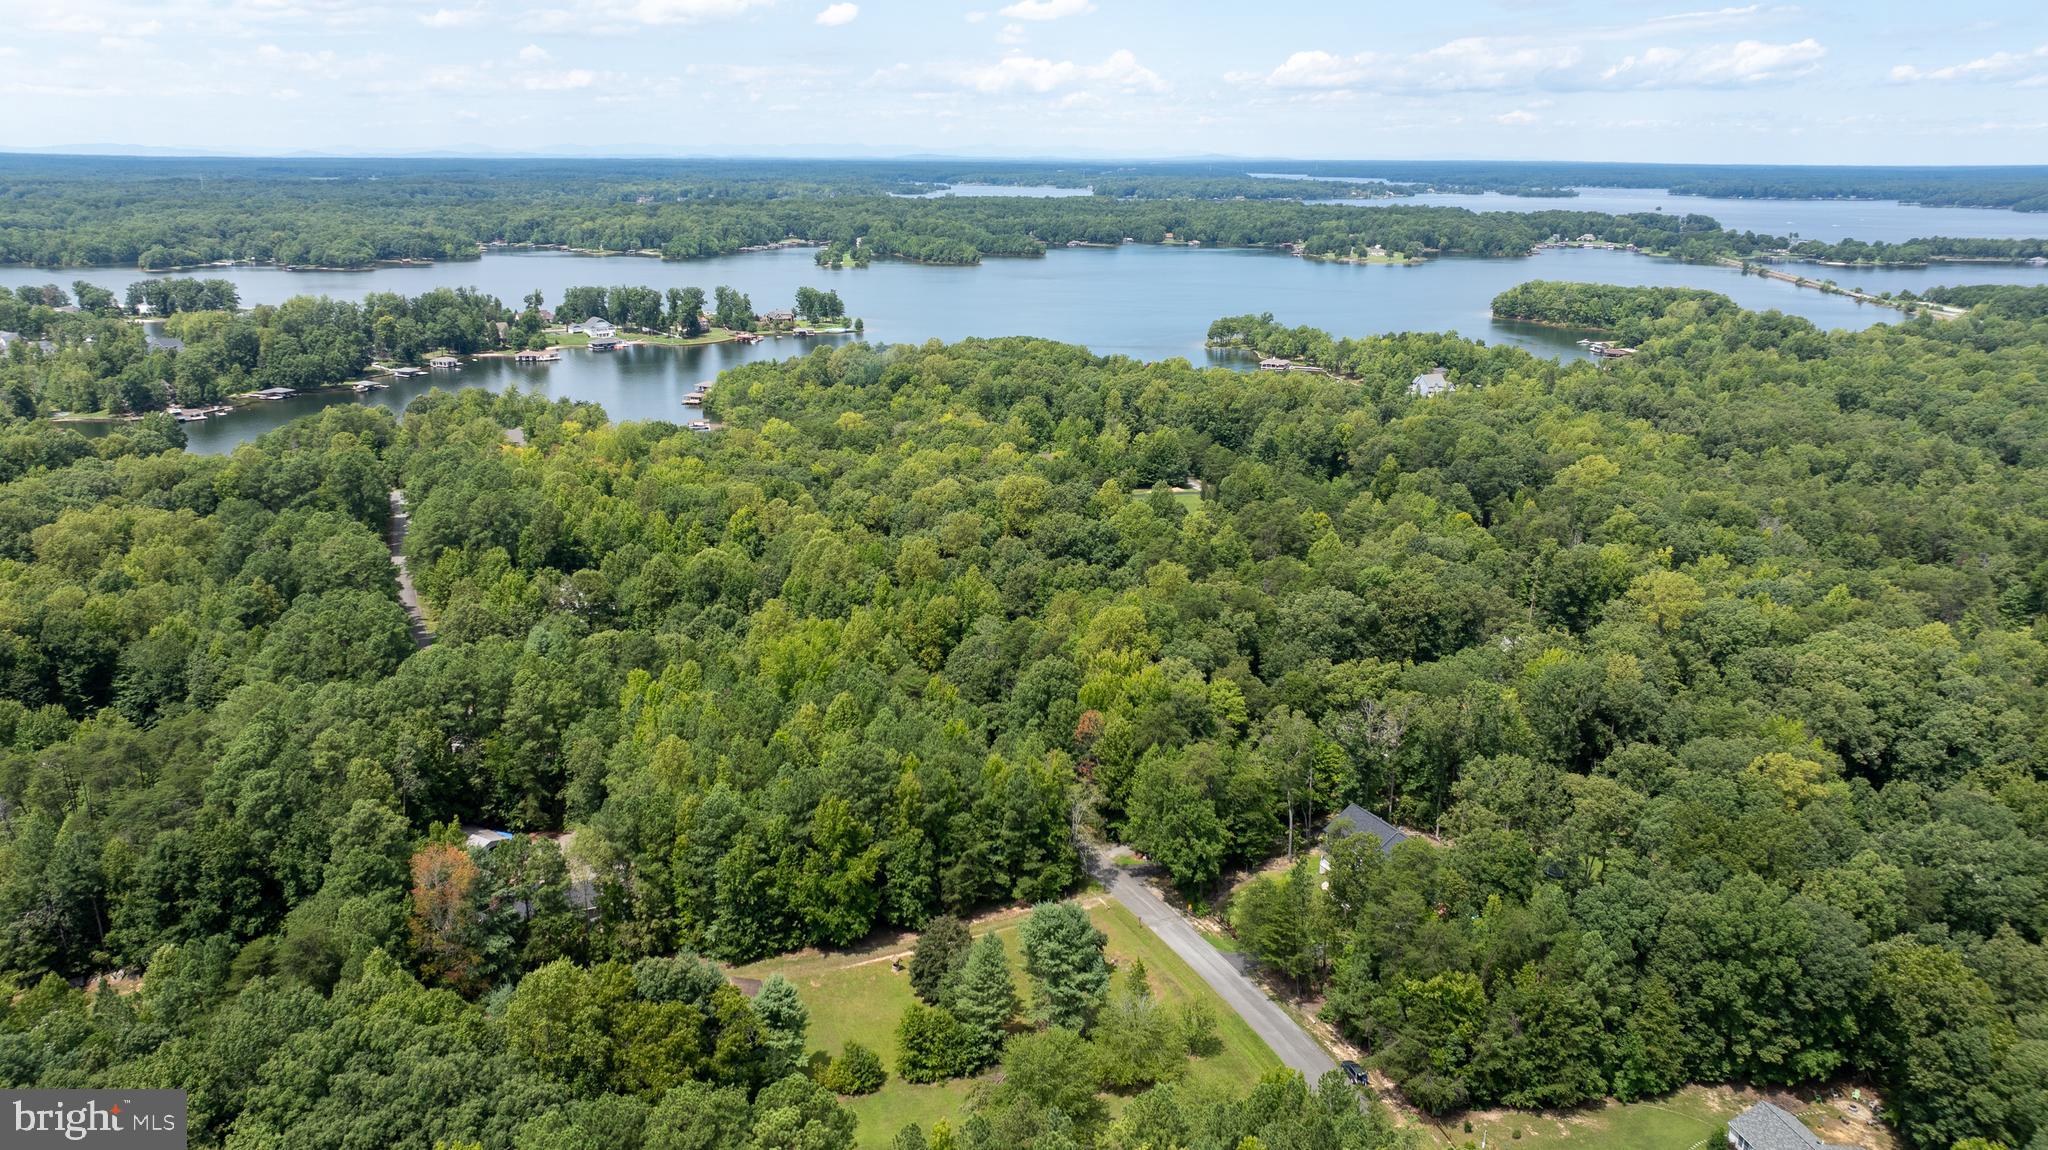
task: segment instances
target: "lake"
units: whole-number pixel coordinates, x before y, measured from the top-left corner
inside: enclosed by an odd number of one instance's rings
[[[951,341],[973,336],[1032,335],[1085,345],[1098,353],[1248,367],[1246,357],[1208,352],[1203,345],[1208,323],[1221,316],[1269,311],[1282,320],[1355,336],[1411,330],[1446,330],[1551,356],[1582,354],[1570,334],[1492,320],[1489,301],[1505,289],[1533,279],[1582,280],[1645,286],[1691,286],[1723,292],[1750,309],[1778,309],[1832,328],[1859,328],[1896,319],[1900,313],[1712,265],[1693,265],[1618,252],[1562,248],[1519,259],[1446,258],[1413,266],[1360,266],[1304,260],[1272,251],[1127,245],[1119,248],[1058,249],[1042,259],[992,259],[974,267],[934,267],[888,261],[849,271],[818,269],[810,249],[785,249],[680,263],[637,257],[586,257],[557,252],[504,252],[473,261],[357,272],[293,272],[245,266],[204,272],[237,283],[244,304],[275,303],[299,293],[357,299],[374,290],[415,295],[435,287],[474,286],[512,304],[537,287],[554,304],[568,286],[634,284],[656,287],[729,285],[750,294],[756,309],[790,306],[797,286],[833,287],[876,342]],[[220,452],[330,402],[375,403],[398,409],[432,385],[521,386],[598,402],[617,420],[688,419],[680,400],[696,383],[738,363],[799,355],[820,342],[788,338],[691,348],[637,348],[613,353],[567,352],[553,365],[524,366],[493,359],[365,396],[323,395],[270,403],[187,427],[192,450]],[[2003,265],[1962,265],[1938,268],[1836,273],[1845,285],[1879,292],[1965,282],[2048,282],[2048,271]],[[0,267],[0,286],[83,279],[119,292],[141,276],[127,268],[48,271]]]
[[[1746,199],[1675,195],[1660,189],[1580,188],[1576,197],[1523,197],[1491,192],[1473,195],[1431,193],[1393,199],[1369,200],[1335,199],[1315,202],[1363,206],[1412,204],[1457,207],[1475,211],[1528,212],[1554,210],[1631,214],[1645,212],[1706,215],[1726,229],[1828,242],[1850,239],[1891,242],[1938,236],[2027,239],[2048,238],[2048,213],[2023,213],[2005,209],[1925,206],[1892,200],[1814,200]]]
[[[936,198],[953,197],[976,198],[1006,197],[1021,198],[1068,198],[1094,195],[1092,186],[1020,185],[999,185],[968,183],[960,183],[943,186],[924,193],[898,193],[896,198]]]

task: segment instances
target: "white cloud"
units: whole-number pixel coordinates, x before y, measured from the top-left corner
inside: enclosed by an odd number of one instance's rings
[[[1004,94],[1024,92],[1041,94],[1088,85],[1098,85],[1130,91],[1164,91],[1168,86],[1159,75],[1138,62],[1132,51],[1120,49],[1098,64],[1090,65],[1032,57],[1021,54],[1009,55],[992,64],[942,67],[939,71],[947,79],[960,86],[988,94]]]
[[[601,0],[600,8],[604,15],[649,25],[676,25],[739,16],[754,8],[768,6],[773,0]]]
[[[1368,53],[1343,58],[1324,50],[1309,50],[1293,53],[1275,69],[1263,76],[1252,73],[1231,73],[1229,77],[1235,82],[1287,89],[1324,88],[1341,88],[1360,84],[1371,74],[1367,66],[1372,57]]]
[[[529,91],[546,92],[558,92],[590,88],[596,79],[593,72],[583,69],[571,69],[565,71],[524,74],[518,79],[519,86]]]
[[[1793,43],[1775,44],[1751,40],[1684,50],[1658,47],[1627,57],[1601,74],[1601,79],[1636,88],[1741,86],[1800,76],[1815,70],[1827,49],[1810,37]]]
[[[2028,75],[2048,66],[2048,44],[2028,52],[1996,52],[1988,56],[1950,66],[1926,70],[1909,65],[1898,65],[1890,70],[1890,80],[1901,83],[1973,81],[1992,81],[2023,76],[2021,86],[2032,86],[2044,82],[2041,77]]]
[[[1812,38],[1782,45],[1751,40],[1689,48],[1647,47],[1605,65],[1590,59],[1580,45],[1519,38],[1468,37],[1417,53],[1366,52],[1344,56],[1321,50],[1298,51],[1267,73],[1232,72],[1225,79],[1244,86],[1297,91],[1353,89],[1412,94],[1530,90],[1576,91],[1609,88],[1721,87],[1756,84],[1803,75],[1815,69],[1827,50]]]
[[[333,79],[341,77],[351,66],[330,50],[311,52],[286,50],[274,44],[265,44],[256,48],[255,57],[261,63],[302,75]]]
[[[1011,19],[1033,21],[1050,21],[1070,16],[1088,14],[1096,9],[1092,0],[1020,0],[1000,9],[1000,14]]]
[[[479,5],[464,9],[440,9],[417,17],[420,23],[431,28],[451,28],[467,26],[476,23],[484,14],[482,6]]]
[[[1536,114],[1525,109],[1516,109],[1494,117],[1496,123],[1507,126],[1518,126],[1531,124],[1537,122],[1539,118]]]
[[[32,30],[78,35],[103,32],[107,27],[106,21],[98,17],[76,12],[73,12],[39,21],[31,25]]]
[[[519,50],[517,56],[520,61],[530,63],[545,61],[551,58],[551,54],[545,49],[536,44],[528,44]]]
[[[815,22],[820,25],[829,26],[842,26],[850,23],[859,15],[859,9],[856,4],[848,2],[832,3],[816,15]]]
[[[1006,45],[1020,45],[1026,41],[1026,31],[1024,25],[1017,23],[1009,23],[1002,28],[995,39],[998,43]]]
[[[1403,56],[1370,52],[1344,57],[1320,50],[1297,52],[1267,74],[1233,73],[1226,77],[1236,83],[1280,89],[1366,88],[1389,91],[1430,92],[1486,91],[1540,85],[1547,80],[1566,75],[1579,64],[1583,54],[1574,46],[1561,47],[1480,37],[1458,39],[1427,51]]]

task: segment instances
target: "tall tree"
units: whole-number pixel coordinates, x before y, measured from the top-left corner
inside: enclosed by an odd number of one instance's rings
[[[970,1036],[969,1060],[974,1070],[993,1063],[999,1055],[1008,1025],[1022,1008],[1012,975],[1007,951],[999,935],[990,931],[975,942],[968,956],[950,1008]]]
[[[680,325],[682,336],[693,337],[704,334],[704,313],[705,297],[702,289],[695,287],[681,288],[679,297],[673,300],[671,307],[672,320]]]
[[[732,331],[751,331],[754,326],[754,311],[750,300],[747,295],[725,285],[720,285],[714,289],[716,325]]]
[[[939,915],[930,920],[918,938],[909,966],[909,980],[914,993],[926,1003],[943,1006],[949,1003],[974,943],[964,922],[951,915]]]
[[[753,1010],[761,1025],[761,1042],[764,1052],[764,1076],[772,1081],[793,1072],[803,1061],[809,1021],[809,1014],[794,985],[777,972],[768,976],[754,1000]]]
[[[1024,966],[1032,982],[1034,1015],[1042,1024],[1080,1032],[1090,1025],[1102,1002],[1110,977],[1104,953],[1107,939],[1078,904],[1064,901],[1036,905],[1019,930]]]

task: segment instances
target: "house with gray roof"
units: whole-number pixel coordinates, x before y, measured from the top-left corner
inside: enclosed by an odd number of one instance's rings
[[[153,352],[168,351],[182,351],[185,345],[181,339],[155,334],[146,334],[145,339],[148,349]]]
[[[620,346],[621,341],[617,335],[615,325],[600,317],[591,317],[583,323],[572,326],[571,330],[585,333],[589,336],[588,345],[591,350],[608,350]]]
[[[1728,1127],[1728,1144],[1731,1150],[1859,1150],[1854,1147],[1846,1147],[1825,1143],[1793,1114],[1770,1101],[1761,1101],[1730,1120]]]
[[[1436,367],[1429,372],[1414,378],[1409,389],[1412,394],[1425,398],[1446,394],[1453,390],[1453,386],[1444,368]]]
[[[1387,821],[1352,803],[1330,819],[1324,836],[1327,842],[1349,835],[1358,834],[1369,835],[1378,840],[1380,853],[1389,854],[1397,844],[1411,837]]]

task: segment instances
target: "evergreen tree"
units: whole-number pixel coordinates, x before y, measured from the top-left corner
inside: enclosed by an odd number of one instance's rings
[[[909,978],[914,993],[927,1004],[943,1006],[949,1003],[954,985],[966,962],[973,943],[967,927],[962,921],[950,914],[933,917],[919,937],[909,967]]]
[[[802,1063],[809,1018],[808,1012],[793,984],[778,973],[767,977],[753,1003],[753,1010],[760,1023],[766,1080],[774,1081],[794,1071]]]
[[[1006,949],[1000,937],[991,931],[975,942],[966,961],[951,1008],[969,1036],[968,1057],[972,1068],[977,1070],[994,1062],[1000,1054],[1006,1027],[1021,1008]]]
[[[1107,939],[1078,904],[1064,901],[1035,906],[1019,931],[1025,969],[1032,981],[1034,1016],[1045,1025],[1081,1031],[1091,1023],[1107,988],[1110,976],[1104,953]]]
[[[1615,1096],[1625,1101],[1664,1094],[1685,1083],[1684,1038],[1677,1005],[1668,982],[1660,976],[1652,976],[1643,983],[1633,1009],[1624,1023],[1612,1086]]]

